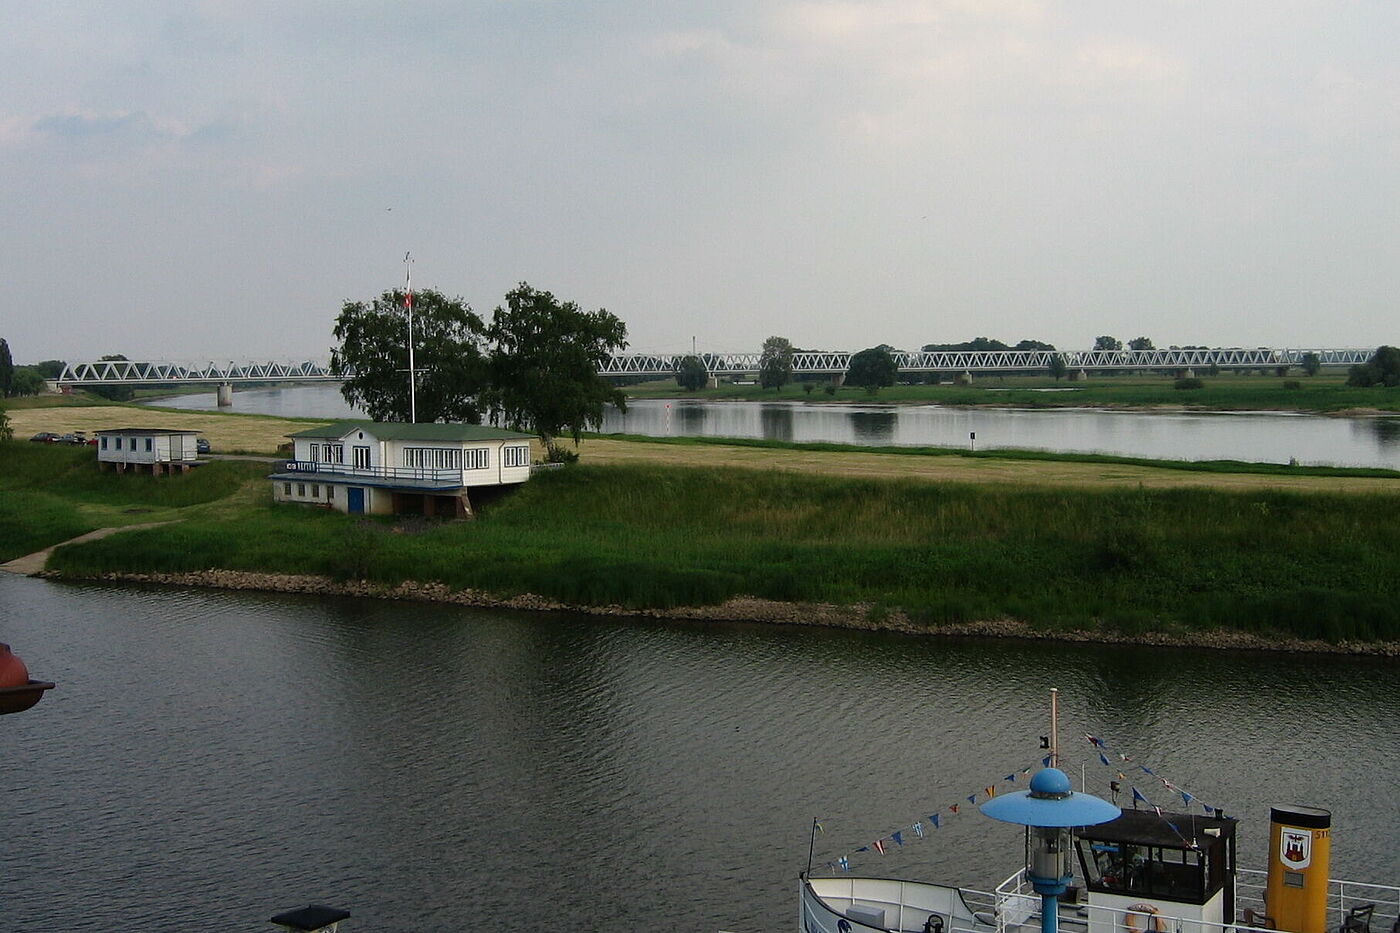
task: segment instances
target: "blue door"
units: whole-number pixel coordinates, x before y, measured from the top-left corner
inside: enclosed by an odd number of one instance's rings
[[[347,504],[349,513],[364,513],[364,489],[357,487],[349,487],[347,490]]]

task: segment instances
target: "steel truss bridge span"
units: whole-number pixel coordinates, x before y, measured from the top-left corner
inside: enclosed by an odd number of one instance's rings
[[[1376,350],[1372,348],[1320,349],[1314,348],[1111,350],[1060,351],[1056,350],[964,351],[892,351],[892,355],[900,372],[998,373],[1049,370],[1055,357],[1062,360],[1067,370],[1174,370],[1219,368],[1233,370],[1300,366],[1308,354],[1316,355],[1321,365],[1336,366],[1367,363]],[[605,375],[630,376],[670,376],[690,354],[621,354],[612,356],[599,371]],[[793,374],[841,375],[849,370],[852,351],[798,351],[793,354]],[[759,373],[760,353],[701,354],[696,354],[711,375]]]
[[[219,363],[213,362],[183,363],[159,361],[100,360],[67,364],[56,382],[61,386],[121,385],[160,383],[181,384],[240,384],[256,382],[291,382],[304,383],[341,381],[341,377],[334,375],[326,363],[316,361]]]
[[[998,373],[1047,371],[1057,356],[1069,371],[1121,370],[1206,370],[1212,367],[1224,370],[1259,369],[1301,366],[1305,357],[1313,353],[1324,367],[1365,364],[1375,352],[1374,348],[1237,348],[1231,349],[1107,350],[1060,351],[1034,350],[986,351],[896,351],[892,353],[900,372]],[[160,384],[204,384],[229,385],[262,382],[312,383],[341,381],[323,361],[195,363],[101,360],[69,363],[55,382],[61,386]],[[688,354],[631,354],[616,354],[605,360],[599,371],[603,376],[673,376]],[[838,376],[848,371],[853,351],[801,351],[793,354],[794,374]],[[697,355],[711,375],[758,374],[761,353],[702,353]]]

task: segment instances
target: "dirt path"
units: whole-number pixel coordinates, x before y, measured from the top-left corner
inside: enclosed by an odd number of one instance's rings
[[[35,575],[43,571],[49,557],[55,549],[64,545],[100,539],[119,532],[161,526],[172,522],[152,522],[146,523],[98,529],[59,543],[39,551],[15,559],[0,565],[0,571],[24,575]]]

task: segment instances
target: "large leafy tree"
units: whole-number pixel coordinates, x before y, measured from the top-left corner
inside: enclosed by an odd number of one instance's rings
[[[858,352],[851,357],[845,382],[861,386],[873,395],[881,386],[893,386],[898,372],[898,367],[889,348],[883,345]]]
[[[1111,335],[1104,335],[1096,337],[1093,350],[1106,350],[1115,351],[1123,349],[1122,341]]]
[[[1154,342],[1148,337],[1144,336],[1140,336],[1129,340],[1128,345],[1129,349],[1136,351],[1147,351],[1155,349]]]
[[[704,387],[708,382],[709,374],[704,362],[697,355],[687,355],[677,362],[676,369],[676,377],[678,385],[688,391],[696,391]]]
[[[759,371],[760,383],[763,388],[779,388],[791,380],[793,373],[793,360],[794,348],[788,339],[777,336],[770,336],[763,343],[759,361]]]
[[[551,292],[536,290],[524,282],[506,295],[506,306],[496,308],[487,334],[493,346],[490,361],[490,403],[507,424],[532,430],[542,439],[551,460],[566,459],[555,440],[567,429],[576,443],[585,429],[601,427],[604,405],[613,404],[626,411],[624,394],[598,374],[607,356],[627,346],[625,323],[605,310],[585,311],[572,301],[560,302]]]
[[[414,364],[416,376],[416,420],[421,423],[448,422],[480,423],[484,409],[481,398],[487,384],[488,364],[484,349],[485,322],[460,298],[449,297],[431,288],[412,293]],[[374,421],[410,421],[410,389],[408,367],[409,326],[405,292],[391,289],[371,301],[345,301],[333,331],[339,345],[332,349],[331,370],[345,379],[340,392],[349,404],[362,408]]]
[[[1392,387],[1400,385],[1400,348],[1386,345],[1379,348],[1367,364],[1351,367],[1346,385],[1359,387],[1382,386]]]

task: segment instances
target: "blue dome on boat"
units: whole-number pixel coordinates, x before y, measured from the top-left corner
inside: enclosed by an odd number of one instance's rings
[[[979,807],[983,814],[1000,821],[1028,826],[1047,827],[1069,827],[1095,825],[1115,819],[1123,812],[1117,806],[1086,793],[1074,793],[1068,776],[1058,768],[1047,767],[1036,773],[1031,779],[1030,790],[1003,795],[987,801]]]

